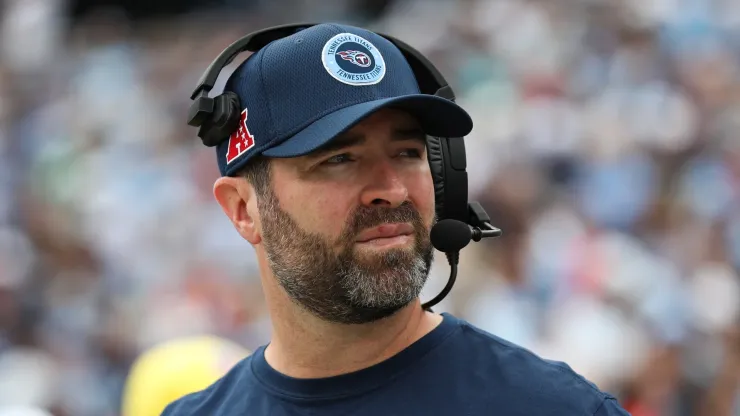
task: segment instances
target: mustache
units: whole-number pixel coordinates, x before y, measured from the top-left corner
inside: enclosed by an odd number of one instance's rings
[[[342,234],[339,239],[341,243],[351,243],[359,233],[366,229],[376,227],[388,223],[408,223],[412,224],[417,232],[422,232],[424,228],[423,220],[420,213],[410,202],[407,201],[395,208],[360,206],[353,211]]]

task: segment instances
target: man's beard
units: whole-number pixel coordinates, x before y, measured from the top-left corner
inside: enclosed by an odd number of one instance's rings
[[[391,316],[417,298],[426,282],[433,257],[433,250],[429,237],[429,232],[419,212],[408,201],[397,208],[362,206],[352,212],[339,238],[332,242],[318,234],[306,232],[280,207],[276,195],[269,189],[258,201],[262,222],[263,240],[268,262],[278,282],[292,300],[313,314],[326,321],[345,324],[359,324],[372,322]],[[412,247],[386,249],[381,252],[357,252],[355,239],[361,231],[381,225],[387,223],[410,223],[414,229],[414,243]]]

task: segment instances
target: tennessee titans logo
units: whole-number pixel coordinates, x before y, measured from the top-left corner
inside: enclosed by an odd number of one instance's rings
[[[371,58],[366,54],[362,52],[351,50],[347,51],[338,52],[338,54],[342,59],[347,60],[358,66],[365,68],[371,66]]]
[[[371,43],[362,37],[349,33],[342,33],[331,38],[324,46],[322,52],[322,61],[327,72],[335,79],[345,84],[357,86],[376,84],[382,80],[386,72],[385,62],[379,50]]]

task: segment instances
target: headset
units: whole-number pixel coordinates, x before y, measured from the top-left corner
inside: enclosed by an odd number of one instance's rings
[[[451,268],[451,275],[445,288],[433,299],[423,304],[424,309],[430,310],[449,293],[456,279],[459,251],[472,241],[479,241],[483,238],[498,237],[502,234],[501,230],[491,225],[489,216],[478,202],[468,202],[468,179],[466,169],[466,152],[463,138],[451,138],[427,136],[427,154],[434,186],[436,222],[431,231],[431,242],[436,249],[445,253]],[[213,147],[226,140],[237,127],[242,109],[237,96],[232,92],[226,92],[213,97],[208,96],[223,68],[230,63],[242,52],[255,52],[276,40],[292,35],[318,23],[298,23],[271,27],[248,34],[229,45],[208,67],[201,77],[191,96],[192,103],[188,113],[188,124],[199,128],[198,135],[206,146]],[[421,94],[432,94],[455,102],[455,95],[449,84],[429,60],[409,45],[391,36],[375,32],[394,44],[402,53],[408,62],[416,78]]]

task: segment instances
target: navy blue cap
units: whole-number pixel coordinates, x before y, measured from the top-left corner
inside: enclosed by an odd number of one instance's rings
[[[405,110],[417,119],[427,135],[445,137],[462,137],[470,133],[473,123],[467,112],[450,100],[427,94],[421,94],[413,72],[401,51],[388,40],[368,30],[339,24],[320,24],[275,41],[253,54],[237,68],[226,83],[225,91],[233,91],[238,95],[243,109],[239,129],[226,141],[217,147],[218,166],[222,175],[233,176],[251,159],[258,155],[277,158],[295,157],[310,154],[379,109],[391,107]]]

